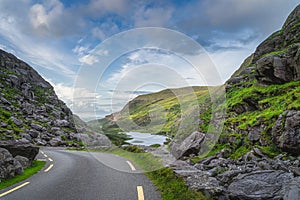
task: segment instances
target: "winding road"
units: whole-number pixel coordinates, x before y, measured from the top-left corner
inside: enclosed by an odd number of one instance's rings
[[[43,170],[26,180],[13,186],[0,191],[0,199],[3,200],[148,200],[157,200],[161,199],[159,193],[155,187],[139,169],[130,161],[122,157],[110,154],[94,152],[84,152],[70,151],[61,149],[49,148],[42,148],[37,158],[46,160],[47,163]]]

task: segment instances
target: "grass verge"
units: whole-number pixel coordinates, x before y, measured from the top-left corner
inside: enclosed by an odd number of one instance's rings
[[[44,161],[42,161],[34,160],[32,166],[28,167],[29,168],[24,169],[24,173],[20,175],[18,175],[10,179],[5,180],[1,182],[0,183],[0,190],[4,189],[5,188],[20,182],[30,177],[35,174],[39,171],[45,166],[46,162]]]
[[[98,151],[115,154],[129,159],[139,166],[139,168],[143,170],[145,174],[153,183],[158,189],[161,193],[162,200],[206,200],[207,198],[200,192],[188,189],[184,181],[181,177],[177,177],[171,168],[167,168],[162,165],[159,159],[155,157],[150,153],[136,153],[137,151],[134,153],[123,150],[119,148],[114,148],[107,150],[94,150]]]

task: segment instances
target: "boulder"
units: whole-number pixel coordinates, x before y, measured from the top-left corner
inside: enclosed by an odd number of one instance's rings
[[[49,142],[50,145],[54,147],[60,146],[63,142],[60,137],[54,137],[56,138],[52,138]]]
[[[94,133],[90,135],[84,134],[74,134],[74,139],[78,141],[82,141],[85,144],[90,147],[111,147],[112,145],[111,141],[108,138],[108,137],[102,134],[98,133]]]
[[[8,150],[12,155],[14,157],[18,155],[21,156],[28,158],[31,163],[35,158],[39,151],[39,148],[34,146],[31,144],[18,144],[17,142],[13,141],[1,141],[0,144],[0,148],[3,148]]]
[[[257,70],[258,74],[257,79],[261,82],[269,84],[279,84],[289,82],[295,80],[297,80],[299,75],[295,74],[296,70],[297,67],[292,65],[292,63],[288,63],[288,59],[282,56],[276,55],[271,55],[264,57],[257,61]]]
[[[259,125],[258,127],[254,127],[249,131],[248,136],[249,140],[253,142],[259,141],[261,132],[262,132],[262,129]]]
[[[286,200],[299,200],[300,198],[300,177],[298,177],[294,178],[292,181],[291,180],[287,186],[287,190],[286,191],[283,199]]]
[[[11,178],[15,176],[23,173],[23,169],[21,164],[15,159],[13,157],[10,152],[6,149],[2,148],[0,148],[0,181],[3,180]]]
[[[201,143],[204,141],[205,135],[206,134],[202,133],[195,131],[197,132],[194,132],[186,138],[180,143],[177,142],[173,143],[171,150],[171,152],[176,159],[180,159],[184,157],[186,157],[192,154],[197,155],[199,154]]]
[[[57,127],[67,127],[71,124],[66,120],[55,120],[53,123],[54,126]]]
[[[39,135],[41,133],[35,130],[31,129],[32,130],[28,130],[27,133],[33,138],[37,138]]]
[[[43,131],[43,129],[44,127],[38,124],[31,124],[31,128],[38,131]]]
[[[287,191],[287,187],[286,187],[293,178],[293,175],[280,170],[260,170],[249,173],[238,175],[229,186],[228,189],[229,195],[231,199],[243,200],[246,199],[251,200],[251,199],[255,200],[260,199],[281,199],[285,195]]]
[[[299,154],[300,150],[300,111],[292,110],[288,110],[281,114],[272,130],[272,136],[275,143],[283,150],[293,154]]]
[[[18,126],[21,126],[23,123],[24,122],[20,119],[14,118],[16,117],[11,117],[12,121]]]
[[[17,155],[15,158],[15,160],[16,160],[22,165],[23,169],[24,169],[30,166],[31,164],[31,163],[28,158],[21,156]]]

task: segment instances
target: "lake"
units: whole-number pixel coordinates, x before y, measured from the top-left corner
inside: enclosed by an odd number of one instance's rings
[[[134,145],[140,145],[149,146],[154,144],[158,144],[162,145],[166,140],[167,138],[166,136],[158,135],[153,135],[148,133],[132,132],[126,132],[126,134],[132,138],[134,139],[129,140],[125,141],[127,142]]]

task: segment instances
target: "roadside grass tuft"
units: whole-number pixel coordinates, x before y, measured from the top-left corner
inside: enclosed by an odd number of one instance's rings
[[[151,153],[143,153],[145,152],[138,153],[134,153],[123,150],[119,148],[113,148],[105,150],[93,150],[98,151],[115,154],[126,158],[132,161],[139,166],[139,167],[158,189],[161,193],[162,200],[206,200],[208,199],[205,195],[200,192],[188,189],[184,181],[181,177],[177,177],[171,168],[167,168],[162,165],[160,160],[152,155]],[[140,152],[135,147],[133,152]]]

